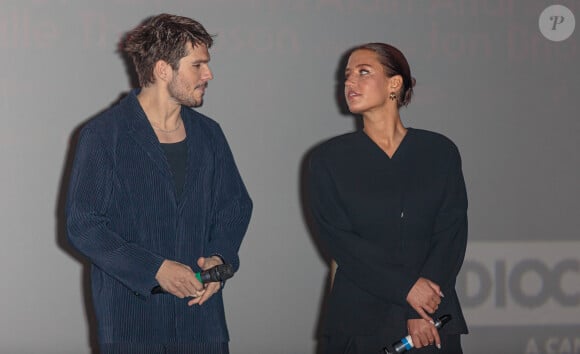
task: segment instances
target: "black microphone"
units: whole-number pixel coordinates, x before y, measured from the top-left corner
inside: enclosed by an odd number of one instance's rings
[[[233,266],[230,264],[222,264],[213,267],[205,271],[200,272],[196,273],[197,279],[204,284],[210,282],[221,282],[226,280],[230,278],[234,275]]]
[[[197,279],[203,284],[213,282],[222,282],[230,278],[234,275],[233,266],[230,264],[221,264],[204,271],[195,273]],[[162,287],[158,285],[152,289],[151,293],[154,294],[167,293]]]
[[[413,348],[413,344],[412,339],[410,335],[408,335],[392,345],[394,352],[390,352],[387,347],[383,347],[383,353],[385,354],[402,353],[407,351]],[[451,315],[447,314],[440,317],[435,321],[434,325],[438,330],[444,325],[451,320]]]

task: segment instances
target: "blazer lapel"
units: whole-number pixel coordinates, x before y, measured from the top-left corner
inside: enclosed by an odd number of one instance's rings
[[[207,164],[207,149],[206,145],[207,138],[204,134],[203,130],[199,124],[199,120],[194,110],[188,107],[182,107],[181,112],[186,130],[187,138],[187,159],[186,176],[182,196],[180,200],[180,209],[195,195],[194,184],[202,180],[200,175],[203,171]]]
[[[151,126],[135,95],[135,90],[127,97],[128,103],[126,107],[127,111],[125,115],[128,120],[128,133],[145,152],[147,156],[151,159],[163,175],[169,178],[172,178],[172,174],[167,159]]]

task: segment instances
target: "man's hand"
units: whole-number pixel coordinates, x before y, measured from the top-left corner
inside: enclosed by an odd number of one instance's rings
[[[439,334],[436,327],[431,323],[423,319],[408,319],[407,324],[408,332],[412,339],[413,345],[416,349],[426,346],[435,344],[440,350],[441,344]]]
[[[204,289],[202,283],[198,281],[192,269],[188,265],[165,259],[161,265],[155,277],[161,287],[167,292],[181,298],[193,296],[201,296]]]
[[[208,299],[220,290],[221,286],[221,282],[212,282],[204,284],[203,283],[204,289],[200,296],[196,297],[188,302],[188,306],[191,306],[195,304],[203,305]],[[223,263],[221,258],[216,256],[206,258],[200,257],[197,261],[198,266],[203,270],[207,270]]]
[[[407,296],[407,301],[423,319],[432,323],[434,323],[432,319],[427,313],[433,314],[437,309],[443,295],[440,289],[439,285],[425,278],[420,277],[410,290]]]

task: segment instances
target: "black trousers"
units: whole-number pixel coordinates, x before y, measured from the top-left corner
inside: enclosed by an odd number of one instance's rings
[[[385,343],[384,336],[348,336],[335,335],[324,337],[320,352],[326,354],[384,354],[383,348],[388,345],[390,351],[392,343]],[[446,336],[440,336],[441,342],[441,349],[438,349],[436,346],[432,345],[418,349],[414,348],[406,352],[409,354],[463,354],[460,339],[460,335],[448,335]]]
[[[175,344],[153,344],[131,343],[100,344],[100,354],[229,354],[229,347],[227,342],[222,343],[218,342],[216,343],[197,343]]]

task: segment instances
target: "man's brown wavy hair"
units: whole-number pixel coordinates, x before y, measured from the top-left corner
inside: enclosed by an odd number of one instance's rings
[[[185,17],[167,14],[162,14],[146,19],[143,23],[127,34],[122,44],[122,49],[133,61],[140,85],[145,87],[154,82],[153,70],[156,63],[160,60],[167,62],[176,71],[179,67],[179,60],[189,54],[186,47],[187,43],[191,43],[193,47],[204,45],[209,49],[213,43],[213,38],[198,21]]]

